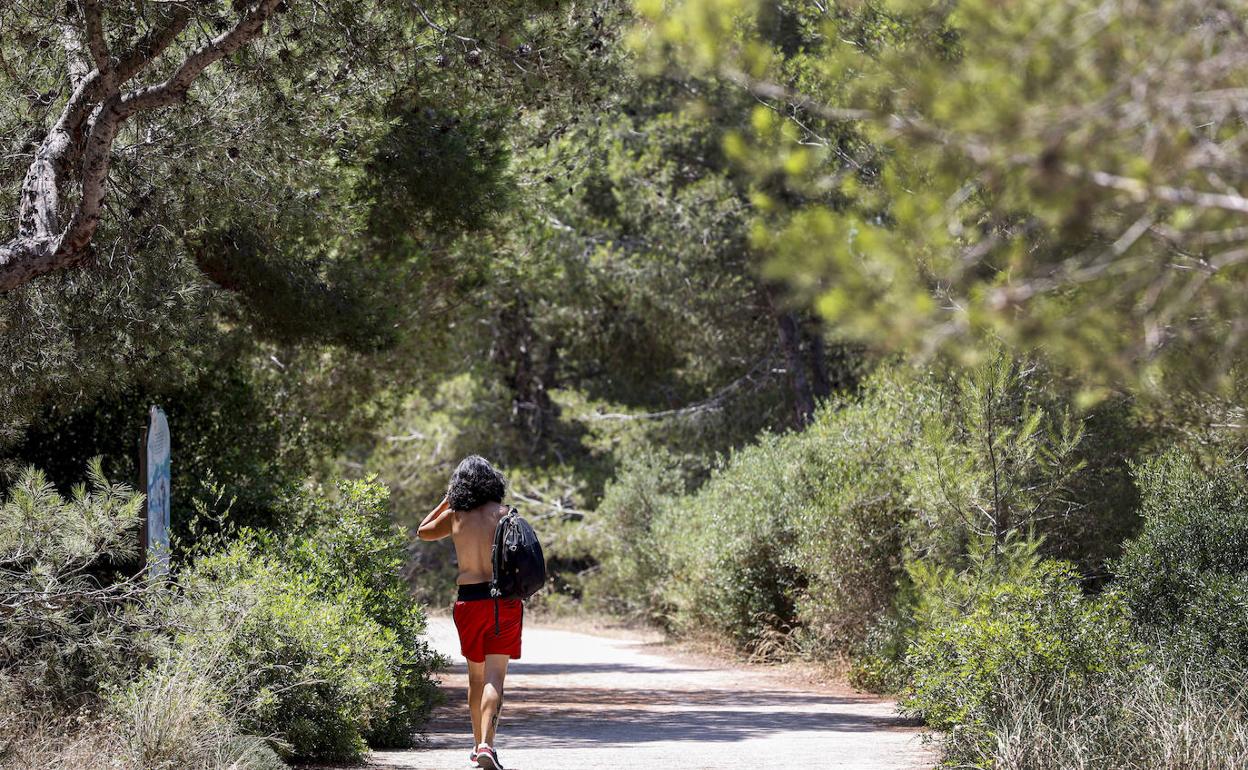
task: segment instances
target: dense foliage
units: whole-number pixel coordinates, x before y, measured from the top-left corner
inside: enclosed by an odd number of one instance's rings
[[[913,620],[917,633],[904,662],[909,674],[903,706],[935,728],[956,729],[953,739],[955,752],[972,755],[993,750],[991,745],[956,745],[977,740],[992,741],[992,724],[1008,707],[1002,696],[1007,688],[1025,682],[1026,686],[1043,692],[1059,684],[1079,690],[1108,672],[1130,671],[1143,654],[1132,640],[1126,611],[1113,596],[1085,600],[1076,574],[1067,564],[1034,558],[1034,547],[1024,541],[1014,541],[996,554],[982,544],[971,550],[969,566],[961,572],[920,562],[909,570],[918,598]]]
[[[802,432],[768,436],[732,455],[694,495],[684,497],[682,480],[654,466],[671,463],[660,454],[623,473],[608,491],[596,514],[606,554],[598,583],[611,601],[673,619],[677,626],[718,628],[750,649],[763,634],[801,625],[797,638],[817,647],[840,648],[861,641],[869,625],[887,606],[906,563],[919,558],[958,565],[970,544],[984,538],[997,543],[1018,532],[1045,538],[1046,553],[1082,561],[1092,574],[1106,555],[1105,533],[1132,526],[1134,498],[1107,501],[1104,494],[1130,481],[1122,455],[1140,448],[1112,444],[1133,432],[1093,434],[1062,405],[1062,392],[1042,370],[998,357],[979,367],[950,377],[898,367],[885,367],[868,380],[859,394],[828,403]],[[1100,423],[1130,422],[1129,413],[1121,404],[1096,415]],[[656,582],[634,578],[659,573]]]
[[[183,590],[194,598],[177,624],[201,630],[179,639],[173,655],[213,659],[241,707],[239,724],[251,734],[278,736],[296,756],[354,760],[366,750],[365,738],[374,745],[409,745],[427,717],[435,695],[429,678],[437,662],[423,639],[423,613],[411,601],[399,574],[405,542],[388,519],[385,491],[372,484],[355,483],[341,486],[334,501],[316,497],[299,503],[308,518],[303,531],[280,539],[246,533],[221,550],[201,558],[180,577]]]
[[[142,498],[125,487],[108,484],[97,464],[89,470],[89,483],[76,486],[69,497],[62,497],[40,472],[28,470],[5,496],[0,509],[0,591],[5,615],[3,653],[0,663],[7,717],[15,704],[52,702],[74,706],[98,687],[100,681],[124,674],[135,651],[128,646],[145,630],[145,620],[131,612],[135,600],[142,599],[150,589],[144,581],[127,575],[138,555],[137,527]],[[59,630],[50,636],[48,628]]]
[[[450,544],[411,547],[401,534],[441,498],[456,462],[478,452],[506,470],[509,496],[539,528],[550,560],[549,610],[583,605],[653,621],[677,634],[713,634],[748,656],[846,662],[857,684],[901,693],[908,711],[945,730],[948,760],[961,766],[1210,768],[1245,763],[1248,734],[1240,693],[1248,648],[1248,502],[1243,491],[1244,339],[1243,12],[1217,3],[1067,0],[799,3],[788,0],[659,0],[525,3],[32,0],[0,7],[0,643],[0,752],[29,767],[83,767],[106,755],[125,768],[278,768],[284,756],[357,759],[367,747],[410,742],[435,698],[418,597],[441,604],[453,588]],[[152,403],[168,413],[173,432],[174,575],[166,581],[134,576],[137,495],[103,479],[136,479],[136,439]]]
[[[814,639],[843,639],[859,630],[886,599],[897,568],[901,542],[899,478],[885,473],[863,473],[874,459],[894,456],[916,439],[919,406],[900,382],[904,375],[878,377],[866,385],[861,407],[825,408],[803,433],[770,436],[734,454],[691,498],[677,497],[678,481],[666,480],[644,465],[618,478],[596,513],[610,534],[604,541],[604,572],[598,584],[609,595],[621,593],[630,606],[652,605],[651,612],[681,628],[718,628],[749,650],[780,639],[802,614],[825,626]],[[631,579],[655,572],[657,565],[666,565],[655,581]]]
[[[677,633],[723,639],[754,658],[849,660],[851,677],[862,687],[900,692],[904,709],[945,732],[946,757],[956,766],[1025,767],[1219,766],[1219,757],[1243,756],[1248,728],[1240,704],[1243,666],[1241,572],[1242,465],[1229,450],[1192,447],[1159,453],[1129,402],[1106,404],[1087,414],[1070,408],[1077,391],[1039,367],[1000,356],[950,375],[898,366],[883,367],[855,395],[827,403],[806,430],[764,437],[730,456],[696,489],[661,451],[637,460],[615,479],[591,519],[601,568],[586,588],[586,599],[612,609],[649,616]],[[1141,709],[1127,714],[1112,708],[1120,699]]]
[[[405,2],[309,4],[285,2],[256,42],[202,73],[179,104],[133,117],[121,127],[112,156],[106,198],[89,259],[0,294],[0,354],[11,363],[0,377],[0,482],[10,484],[25,465],[36,462],[64,490],[88,458],[100,454],[114,477],[133,478],[133,449],[141,416],[154,401],[175,417],[175,507],[231,507],[238,522],[265,526],[281,519],[279,503],[291,485],[382,421],[384,406],[453,365],[451,308],[466,325],[493,313],[472,309],[491,262],[490,254],[455,245],[512,205],[515,185],[531,183],[508,168],[511,146],[579,118],[620,56],[610,43],[622,6],[604,2],[585,14],[565,14],[557,5],[420,7]],[[119,53],[166,28],[182,30],[142,75],[168,67],[198,45],[195,30],[226,29],[258,4],[32,3],[0,11],[5,36],[0,53],[0,144],[7,148],[0,170],[0,226],[16,230],[27,168],[71,97],[61,85],[78,72],[90,19],[98,17],[105,44]]]
[[[1165,393],[1175,378],[1206,389],[1230,388],[1240,351],[1235,298],[1242,285],[1242,128],[1232,95],[1248,71],[1240,45],[1241,10],[1207,3],[1069,0],[1014,3],[1008,11],[988,0],[931,4],[891,0],[837,4],[718,0],[639,3],[651,25],[643,38],[657,66],[727,81],[758,97],[750,125],[724,136],[758,193],[759,215],[752,243],[769,257],[774,274],[792,279],[840,329],[871,341],[923,350],[946,346],[974,358],[983,342],[1005,339],[1017,347],[1043,346],[1050,355],[1087,373],[1091,383],[1124,382]],[[777,176],[809,194],[786,197],[769,192]],[[837,158],[840,168],[828,173],[827,158]]]
[[[1237,667],[1248,666],[1248,546],[1248,490],[1245,486],[1245,468],[1240,457],[1215,456],[1215,467],[1203,468],[1194,457],[1173,451],[1142,464],[1137,470],[1146,522],[1142,533],[1128,545],[1122,559],[1115,565],[1119,587],[1136,617],[1178,656],[1198,663],[1216,659]]]
[[[6,613],[0,673],[5,766],[95,766],[111,754],[120,767],[273,768],[283,766],[277,755],[354,760],[366,750],[365,738],[377,745],[409,745],[423,724],[436,698],[431,676],[441,663],[423,642],[423,612],[413,604],[399,575],[405,541],[387,517],[384,489],[361,483],[344,484],[333,499],[313,496],[298,504],[306,526],[278,540],[246,531],[166,580],[135,576],[140,496],[123,486],[107,485],[96,465],[89,481],[64,500],[36,471],[28,471],[1,506],[0,531],[6,580],[0,591]]]

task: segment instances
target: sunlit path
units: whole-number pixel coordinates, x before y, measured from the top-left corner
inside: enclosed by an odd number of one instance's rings
[[[908,770],[932,766],[935,758],[922,746],[918,731],[896,715],[894,704],[840,688],[823,692],[797,687],[777,674],[755,668],[737,669],[704,661],[684,661],[662,646],[639,638],[609,638],[535,627],[526,630],[523,660],[513,663],[498,738],[499,755],[506,767],[533,770],[560,768],[786,768],[817,763],[820,767],[871,770]],[[438,649],[460,661],[443,681],[450,700],[432,722],[426,750],[378,753],[372,758],[372,767],[408,770],[470,767],[468,756],[471,740],[464,700],[466,677],[449,618],[433,618],[430,631]]]

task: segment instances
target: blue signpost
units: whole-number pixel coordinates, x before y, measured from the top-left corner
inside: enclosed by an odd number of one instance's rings
[[[146,496],[145,539],[145,557],[149,572],[153,576],[167,574],[170,553],[169,540],[170,502],[170,434],[166,416],[159,407],[153,406],[150,412],[150,423],[146,435],[144,457]]]

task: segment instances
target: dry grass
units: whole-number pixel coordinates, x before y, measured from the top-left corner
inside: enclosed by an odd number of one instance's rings
[[[996,742],[992,750],[992,766],[1004,770],[1106,770],[1122,768],[1148,768],[1152,770],[1219,770],[1248,767],[1248,718],[1242,697],[1226,696],[1225,683],[1211,683],[1208,674],[1196,675],[1185,671],[1175,675],[1151,666],[1122,675],[1086,693],[1056,689],[1041,692],[1029,691],[1022,682],[1005,691],[1003,716],[996,728]]]
[[[224,710],[224,697],[207,672],[196,672],[183,662],[156,669],[110,707],[99,710],[82,710],[70,718],[41,718],[13,702],[0,704],[0,713],[6,713],[0,745],[0,765],[9,770],[281,770],[286,767],[265,739],[239,734]]]
[[[141,767],[156,770],[272,770],[285,767],[264,738],[238,734],[233,715],[227,713],[227,696],[216,681],[211,680],[209,673],[192,668],[191,658],[181,658],[157,668],[119,704],[119,717],[128,742],[129,754]]]

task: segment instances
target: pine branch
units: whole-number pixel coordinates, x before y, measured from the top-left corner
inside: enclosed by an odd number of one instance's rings
[[[36,152],[22,184],[18,235],[0,244],[0,292],[16,288],[41,275],[73,267],[87,258],[103,210],[113,144],[123,124],[136,113],[160,109],[182,101],[193,83],[208,68],[262,34],[265,22],[275,13],[282,0],[257,0],[233,27],[191,52],[165,81],[123,93],[120,89],[166,50],[188,26],[190,11],[178,5],[165,20],[115,63],[109,54],[103,30],[103,11],[97,0],[84,0],[84,22],[87,44],[96,68],[80,80],[60,116]],[[61,223],[62,191],[77,191],[77,202],[66,224]]]

